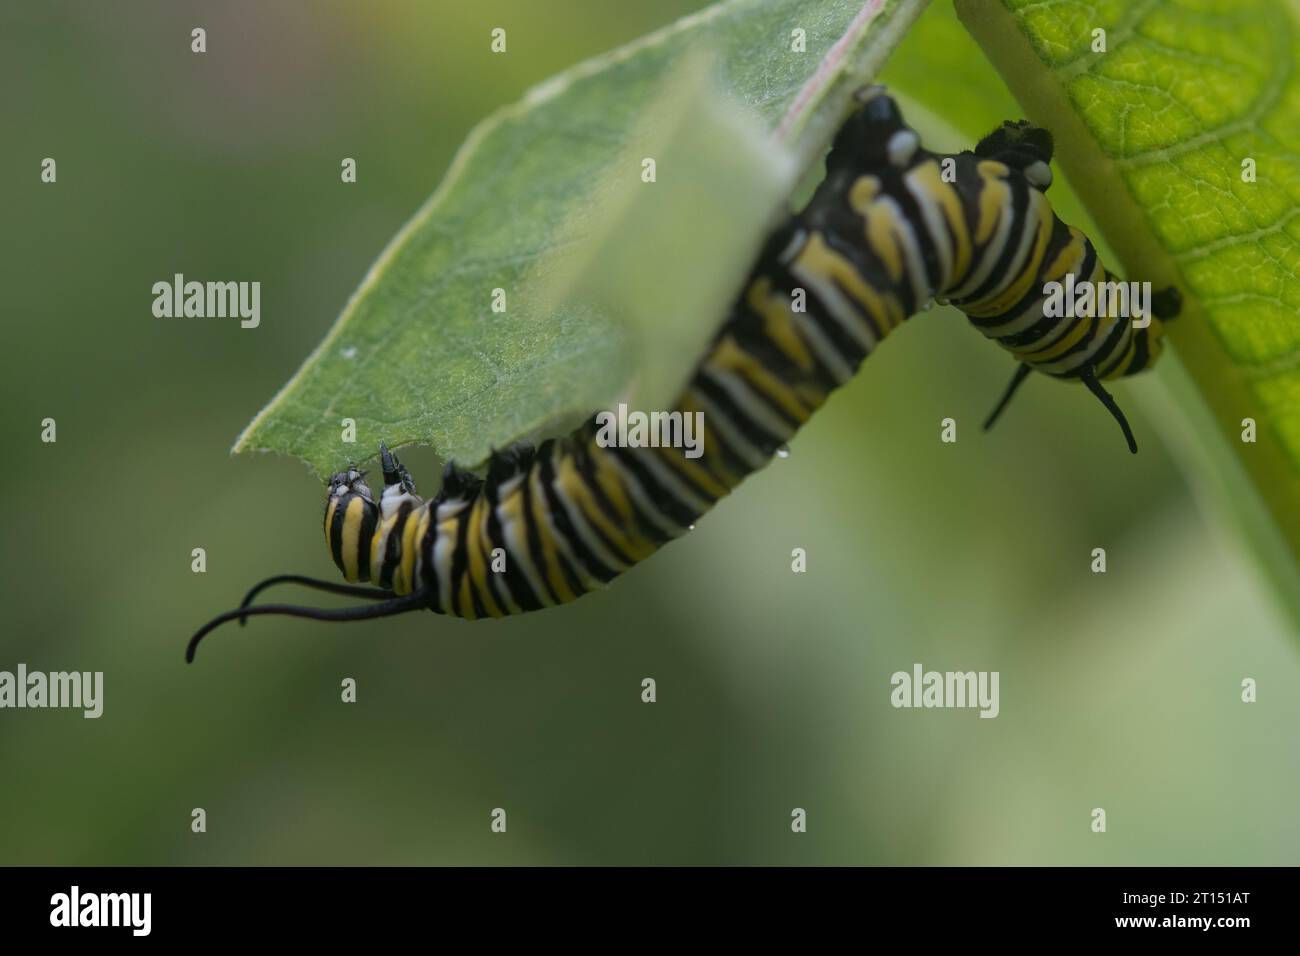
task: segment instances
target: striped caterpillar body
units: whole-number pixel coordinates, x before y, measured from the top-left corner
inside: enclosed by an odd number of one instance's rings
[[[1105,308],[1095,315],[1055,316],[1045,306],[1048,282],[1114,282],[1087,236],[1057,218],[1049,201],[1051,134],[1023,122],[1006,122],[971,150],[949,155],[927,152],[881,87],[863,89],[827,157],[827,175],[804,210],[789,218],[772,233],[730,315],[718,330],[675,406],[682,414],[702,413],[708,431],[697,458],[675,447],[605,447],[594,416],[567,437],[494,453],[483,478],[449,464],[437,495],[424,501],[399,459],[380,444],[383,488],[377,501],[356,466],[331,476],[323,521],[326,542],[348,585],[289,575],[273,577],[251,589],[240,608],[217,617],[190,639],[187,660],[205,634],[223,622],[258,614],[286,614],[325,620],[357,620],[425,608],[470,619],[502,616],[566,603],[604,584],[694,526],[695,521],[773,455],[888,334],[933,299],[958,306],[981,332],[1017,357],[1017,374],[985,427],[990,426],[1030,371],[1083,382],[1120,423],[1131,450],[1137,449],[1126,419],[1100,381],[1134,374],[1150,366],[1160,354],[1163,322],[1178,312],[1177,291],[1161,292],[1144,326]],[[261,590],[276,583],[296,583],[377,602],[344,609],[250,604]]]

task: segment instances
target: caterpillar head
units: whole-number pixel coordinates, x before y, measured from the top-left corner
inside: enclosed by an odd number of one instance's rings
[[[917,135],[904,121],[897,103],[879,84],[862,88],[855,95],[855,108],[838,133],[827,160],[828,171],[843,166],[853,171],[865,167],[881,167],[886,165],[901,169],[909,167],[920,150],[920,143]]]
[[[370,541],[379,516],[379,509],[365,480],[366,473],[351,465],[347,470],[332,474],[328,487],[324,520],[324,531],[332,557],[348,581],[359,580],[367,570]]]
[[[996,160],[1021,171],[1030,184],[1044,192],[1051,184],[1052,174],[1049,166],[1054,150],[1053,138],[1048,130],[1031,124],[1025,120],[1006,121],[977,144],[974,150],[975,156]]]
[[[328,499],[341,498],[357,494],[366,500],[373,500],[368,484],[364,480],[368,472],[358,470],[354,464],[347,469],[333,474],[330,479],[327,496]]]

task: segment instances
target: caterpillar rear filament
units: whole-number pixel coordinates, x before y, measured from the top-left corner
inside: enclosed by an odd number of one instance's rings
[[[595,416],[567,437],[495,453],[483,478],[449,464],[437,495],[424,501],[398,458],[380,444],[383,487],[377,500],[356,466],[331,476],[323,521],[326,542],[348,585],[283,574],[255,585],[239,609],[217,616],[193,636],[186,650],[189,661],[205,634],[226,621],[271,613],[335,621],[376,618],[424,608],[469,619],[497,617],[563,604],[602,586],[693,526],[696,520],[775,454],[892,330],[934,298],[958,306],[981,332],[1012,353],[1020,365],[985,427],[990,427],[1030,372],[1084,383],[1118,422],[1132,452],[1137,446],[1127,420],[1101,382],[1141,372],[1159,358],[1164,320],[1175,316],[1180,302],[1174,288],[1153,297],[1153,315],[1137,323],[1112,308],[1067,317],[1045,307],[1049,283],[1114,282],[1087,236],[1055,215],[1049,200],[1051,134],[1024,122],[1006,122],[971,150],[947,156],[926,151],[881,87],[860,91],[855,111],[838,134],[827,159],[827,175],[804,210],[788,218],[770,237],[728,319],[721,325],[676,405],[679,412],[704,414],[709,435],[698,458],[671,447],[607,447],[599,440]],[[263,589],[278,583],[294,583],[375,602],[342,609],[250,604]]]

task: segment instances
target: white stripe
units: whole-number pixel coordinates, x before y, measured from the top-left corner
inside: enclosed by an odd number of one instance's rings
[[[1056,374],[1072,370],[1091,363],[1093,358],[1108,334],[1113,329],[1116,322],[1127,322],[1127,319],[1113,318],[1108,321],[1099,323],[1096,333],[1084,341],[1085,343],[1081,349],[1077,344],[1070,353],[1054,361],[1034,366],[1050,374]],[[1081,319],[1080,321],[1090,322],[1090,319]]]
[[[800,228],[792,237],[790,241],[785,248],[779,255],[778,260],[782,265],[786,266],[797,257],[807,239],[807,232]]]
[[[371,581],[376,584],[380,583],[387,541],[390,531],[380,522],[376,535],[370,542],[371,551],[370,574]],[[378,538],[378,548],[375,547],[375,538]]]
[[[1038,203],[1045,201],[1035,189],[1028,189],[1029,204],[1026,214],[1026,228],[1022,229],[1020,243],[1012,262],[1004,274],[1004,280],[984,297],[984,301],[991,301],[1004,292],[1019,275],[1043,225],[1038,216]]]
[[[408,493],[403,490],[401,485],[393,485],[386,488],[381,496],[380,508],[383,518],[388,518],[393,516],[404,502],[411,501],[413,509],[417,508],[424,502],[420,497]]]
[[[938,253],[941,270],[939,290],[946,289],[953,277],[953,258],[954,254],[945,214],[931,198],[928,190],[920,182],[915,171],[905,175],[905,186],[916,202]]]
[[[658,485],[675,498],[683,507],[697,515],[703,515],[713,506],[701,498],[674,473],[669,465],[659,459],[653,450],[629,449],[632,453],[637,453],[637,459],[640,464],[652,473],[652,477]]]
[[[994,235],[986,247],[982,258],[978,266],[963,285],[948,294],[948,298],[955,302],[968,296],[985,282],[995,266],[1006,246],[1011,225],[1013,193],[1009,185],[1004,184],[1005,193],[998,224]]]
[[[443,534],[442,524],[458,516],[467,503],[462,499],[455,499],[439,503],[433,519],[438,523],[438,532],[436,536],[433,559],[438,581],[440,605],[445,613],[451,613],[451,579],[452,559],[457,533]]]
[[[769,457],[746,439],[739,430],[733,427],[729,418],[724,414],[703,394],[697,390],[692,390],[689,394],[690,401],[698,405],[704,413],[710,426],[720,434],[725,444],[731,447],[751,470],[757,470],[768,463]]]
[[[1024,310],[1002,324],[985,328],[981,326],[981,331],[990,338],[1000,338],[1026,330],[1043,317],[1043,307],[1047,298],[1044,293],[1038,299],[1028,304]],[[1087,257],[1087,243],[1080,248],[1079,255],[1066,271],[1077,275],[1080,268]],[[1068,319],[1062,315],[1060,321],[1068,323]]]
[[[527,520],[523,513],[526,503],[521,499],[517,505],[521,518],[517,521],[508,515],[502,508],[510,497],[518,496],[522,498],[523,491],[521,486],[523,477],[523,474],[507,495],[499,497],[497,511],[508,553],[508,560],[516,561],[529,585],[541,604],[546,607],[555,606],[541,572],[533,562],[527,539]]]
[[[550,507],[546,506],[540,509],[541,519],[546,525],[557,548],[568,560],[584,589],[588,591],[604,587],[604,583],[590,574],[585,565],[574,552],[567,538],[560,533],[553,520]],[[534,469],[529,479],[532,486],[534,496],[544,505],[548,504],[540,474],[541,469]]]
[[[620,572],[627,570],[632,564],[620,560],[607,549],[585,515],[580,505],[575,501],[571,501],[558,484],[559,472],[556,468],[556,481],[552,483],[552,488],[560,501],[578,535],[586,546],[606,568]]]
[[[987,327],[979,326],[980,331],[989,338],[996,339],[1025,331],[1045,316],[1043,309],[1046,299],[1040,295],[1037,299],[1031,302],[1019,313],[1000,325]],[[1068,322],[1063,316],[1059,321]]]
[[[787,441],[794,434],[795,428],[777,415],[765,403],[738,374],[706,365],[701,372],[726,392],[742,414],[747,415],[751,420],[779,442]]]
[[[893,214],[896,227],[893,231],[903,248],[907,262],[906,269],[913,287],[914,299],[918,306],[929,300],[932,291],[929,287],[929,280],[924,261],[914,231],[898,203],[890,197],[883,196],[876,201],[888,207]]]
[[[616,471],[624,489],[631,498],[638,512],[644,515],[665,534],[673,538],[679,537],[685,533],[687,529],[677,524],[672,518],[661,511],[652,500],[638,479],[614,453],[606,453]]]
[[[837,384],[842,384],[852,377],[853,369],[831,341],[821,329],[819,323],[807,311],[794,313],[795,320],[808,343],[821,361],[829,370]]]
[[[794,307],[793,296],[787,292],[781,292],[784,297],[780,300],[791,318],[804,332],[803,337],[826,366],[830,369],[832,376],[840,384],[852,377],[852,370],[839,352],[821,329],[819,324],[806,309],[807,302],[805,297],[805,310],[797,311]]]
[[[1132,346],[1132,341],[1135,331],[1130,321],[1125,323],[1126,328],[1119,341],[1107,360],[1104,368],[1098,368],[1098,377],[1102,378],[1114,371],[1124,359],[1128,351]]]
[[[492,567],[492,552],[494,548],[489,530],[487,515],[480,526],[480,544],[486,562],[485,578],[488,588],[496,604],[504,607],[508,614],[521,614],[523,609],[515,600],[505,579],[505,572],[497,572]],[[508,568],[511,555],[507,547],[505,557]]]
[[[412,567],[413,578],[410,583],[413,592],[423,585],[423,549],[421,545],[421,539],[418,533],[418,526],[427,510],[423,505],[409,513],[407,521],[413,520],[417,522],[417,534],[414,540],[415,555]]]
[[[850,299],[841,292],[833,280],[825,279],[805,267],[796,264],[791,266],[790,272],[806,286],[810,287],[835,321],[868,353],[873,349],[877,341],[874,329],[870,326]]]

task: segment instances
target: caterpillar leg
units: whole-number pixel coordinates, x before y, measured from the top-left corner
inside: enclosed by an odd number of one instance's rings
[[[985,431],[990,430],[1012,398],[1021,384],[1033,369],[1028,363],[1021,363],[1017,369],[1010,383],[998,404],[983,425]]]
[[[1136,440],[1124,414],[1114,399],[1101,385],[1092,369],[1088,369],[1080,378],[1083,382],[1111,413],[1121,427],[1128,445],[1130,452],[1136,454],[1138,450]]]

